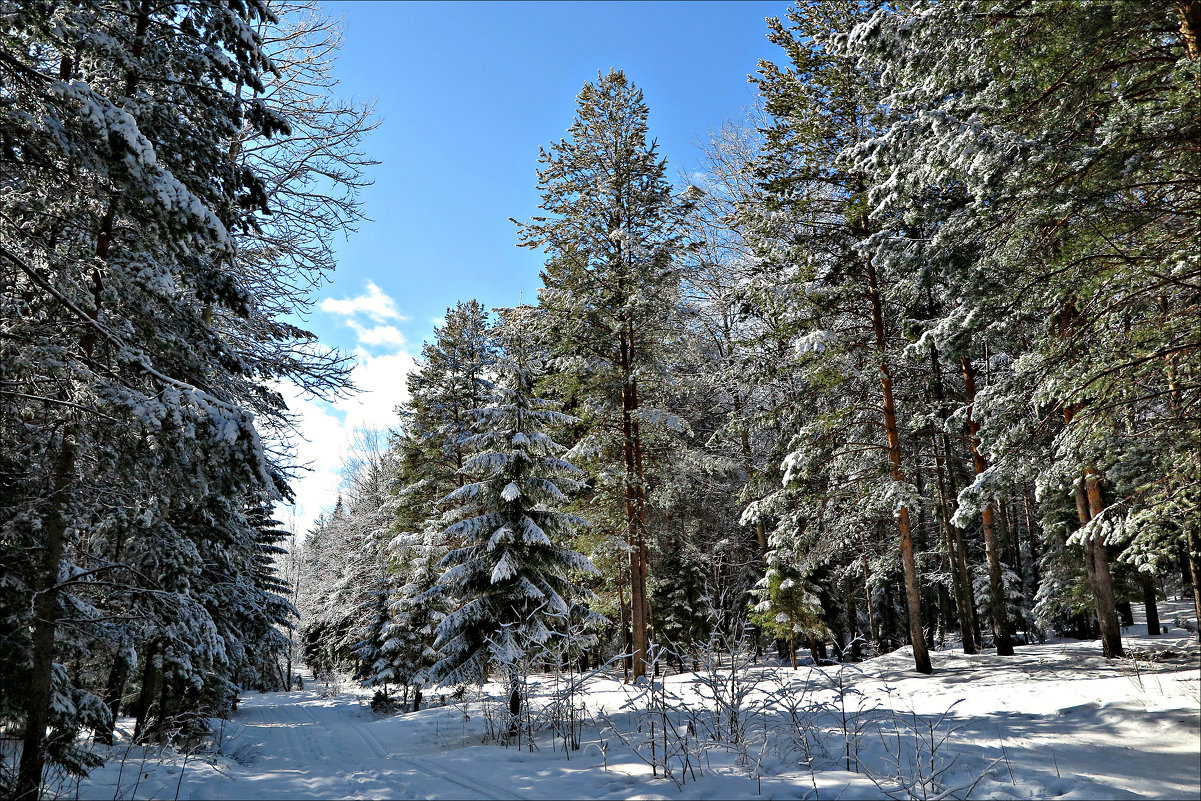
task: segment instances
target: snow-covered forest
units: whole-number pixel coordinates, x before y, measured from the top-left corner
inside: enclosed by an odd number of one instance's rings
[[[944,0],[799,3],[764,29],[780,54],[754,75],[758,107],[714,130],[704,145],[704,181],[678,181],[658,150],[637,78],[607,65],[578,94],[575,117],[530,167],[542,209],[514,220],[514,241],[545,258],[536,303],[494,309],[487,298],[454,298],[423,352],[391,430],[362,433],[336,506],[299,539],[273,516],[298,474],[284,384],[321,399],[351,394],[348,358],[296,325],[336,262],[329,242],[365,218],[358,191],[371,181],[372,108],[339,98],[331,71],[341,33],[315,4],[277,0],[0,2],[0,795],[7,797],[630,797],[1170,797],[1197,790],[1201,553],[1201,1]]]

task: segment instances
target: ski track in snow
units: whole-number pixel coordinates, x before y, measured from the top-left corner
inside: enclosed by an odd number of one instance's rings
[[[504,789],[469,776],[446,765],[440,765],[435,768],[422,760],[391,753],[383,743],[363,723],[349,727],[379,759],[407,765],[416,771],[436,781],[443,781],[451,783],[483,798],[509,799],[515,801],[521,797]]]
[[[523,797],[500,788],[469,777],[458,771],[449,769],[444,766],[434,769],[422,764],[415,759],[403,757],[393,757],[393,759],[406,764],[435,780],[447,781],[471,792],[480,794],[479,798],[490,798],[507,799],[511,801],[517,801]]]
[[[381,722],[361,708],[359,699],[352,696],[329,699],[307,691],[248,696],[233,720],[235,731],[226,738],[222,751],[241,763],[229,769],[206,771],[194,764],[185,774],[178,797],[193,800],[229,797],[231,791],[244,798],[409,798],[520,799],[510,790],[469,775],[441,762],[436,765],[421,757],[399,754],[372,731],[371,724]],[[175,796],[174,780],[158,787],[142,786],[137,795]]]

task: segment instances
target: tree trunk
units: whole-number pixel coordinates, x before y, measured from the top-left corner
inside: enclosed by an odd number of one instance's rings
[[[933,447],[935,458],[936,476],[939,495],[939,512],[940,524],[943,530],[950,562],[950,570],[957,614],[961,634],[963,653],[976,655],[979,651],[978,636],[973,615],[974,600],[970,574],[967,569],[962,531],[950,521],[950,499],[948,489],[949,476],[944,474],[944,458],[938,447],[938,437],[933,437]],[[944,434],[943,439],[945,445],[947,440]]]
[[[128,642],[123,638],[118,644],[117,651],[107,677],[104,700],[110,711],[110,719],[109,724],[105,729],[96,731],[96,741],[102,744],[112,745],[114,728],[119,714],[123,690],[128,678],[131,666],[125,655]]]
[[[972,653],[978,653],[981,646],[980,624],[976,609],[976,596],[968,561],[968,550],[965,534],[961,527],[950,524],[950,531],[955,547],[957,566],[963,591],[963,601],[966,606],[966,612],[961,608],[960,614],[970,628],[975,649]],[[950,438],[944,433],[942,437],[944,454],[947,464],[947,480],[949,497],[957,499],[958,489],[951,463]]]
[[[808,634],[807,639],[808,649],[810,650],[812,661],[815,666],[821,665],[823,661],[822,657],[819,651],[818,643],[816,637],[812,634]]]
[[[932,389],[942,427],[932,438],[938,490],[940,522],[943,527],[951,560],[951,572],[964,654],[979,654],[980,638],[975,615],[975,600],[971,574],[968,568],[966,546],[963,531],[951,522],[953,505],[957,505],[958,491],[953,469],[953,457],[947,432],[948,412],[946,406],[939,351],[932,341],[929,350],[932,378]],[[934,304],[932,293],[929,298],[932,309]]]
[[[1096,576],[1096,591],[1103,616],[1099,618],[1105,655],[1109,658],[1119,658],[1124,656],[1120,626],[1116,612],[1115,595],[1111,573],[1109,569],[1107,547],[1103,541],[1094,538],[1093,556]],[[1103,508],[1098,478],[1094,468],[1088,468],[1085,480],[1089,505],[1090,518],[1094,519],[1102,513]]]
[[[989,580],[989,599],[990,613],[996,649],[999,656],[1014,655],[1014,649],[1009,627],[1001,563],[999,557],[992,503],[990,502],[985,505],[982,515]]]
[[[292,639],[291,627],[289,627],[289,644],[286,651],[286,682],[285,691],[289,692],[293,690],[293,659],[291,638]]]
[[[990,613],[996,649],[999,656],[1014,655],[1014,649],[1008,619],[1002,571],[993,502],[990,498],[981,512],[989,579],[989,589]],[[979,424],[973,417],[975,392],[974,371],[969,357],[965,356],[960,359],[965,384],[965,398],[968,408],[967,426],[974,470],[977,476],[985,472],[987,465],[980,449]]]
[[[517,736],[520,730],[520,718],[522,703],[522,699],[515,675],[510,675],[511,692],[508,701],[508,707],[510,714],[510,720],[509,737]]]
[[[865,599],[867,619],[867,631],[868,641],[875,645],[877,641],[876,628],[874,618],[870,581],[869,567],[867,558],[866,547],[864,547],[861,557],[863,576],[865,591]]]
[[[1039,555],[1035,529],[1029,501],[1028,493],[1023,492],[1023,502],[1025,514],[1029,555],[1030,572],[1032,580],[1032,585],[1036,588],[1040,586]]]
[[[936,618],[936,641],[940,647],[945,646],[947,633],[950,628],[949,621],[952,613],[953,601],[945,586],[940,583],[937,587]],[[949,566],[950,558],[948,553],[946,562]]]
[[[637,515],[639,582],[642,600],[641,645],[644,665],[649,657],[649,639],[654,625],[653,610],[647,587],[649,568],[649,556],[647,539],[645,478],[643,464],[643,449],[641,444],[640,427],[637,417],[632,414],[631,424],[636,483],[636,509]],[[636,412],[639,407],[637,381],[631,376],[630,389],[632,401],[632,412]]]
[[[1091,539],[1083,543],[1085,566],[1089,589],[1093,598],[1094,615],[1099,627],[1104,615],[1096,589],[1096,564],[1092,554],[1093,544]],[[1074,494],[1075,502],[1081,527],[1083,528],[1090,521],[1087,492],[1082,483],[1075,488]]]
[[[630,552],[630,616],[632,647],[632,681],[645,675],[648,650],[648,617],[646,587],[646,549],[643,512],[641,500],[642,487],[640,479],[641,447],[637,441],[634,417],[637,410],[637,396],[631,361],[631,336],[622,336],[619,348],[622,388],[623,455],[625,472],[625,495],[626,537]]]
[[[871,303],[873,326],[879,360],[880,383],[883,401],[884,425],[887,438],[890,474],[894,483],[903,483],[905,478],[902,466],[902,455],[893,394],[893,384],[888,360],[882,303],[873,261],[870,255],[865,261],[869,299]],[[933,673],[922,627],[920,585],[916,564],[910,519],[910,511],[907,505],[901,504],[896,513],[903,569],[910,638],[914,652],[915,670],[927,674]]]
[[[619,614],[622,637],[623,651],[626,655],[622,660],[624,681],[628,682],[630,677],[632,642],[628,618],[628,610],[624,595],[624,589],[620,567],[618,573]]]
[[[1180,20],[1179,29],[1186,53],[1191,60],[1197,60],[1201,55],[1201,12],[1201,0],[1177,0],[1176,9]]]
[[[1131,601],[1118,601],[1115,605],[1118,615],[1121,627],[1126,628],[1134,625],[1133,616],[1133,609]]]
[[[1085,566],[1094,600],[1094,608],[1102,642],[1103,652],[1107,658],[1122,657],[1124,653],[1121,642],[1121,635],[1105,545],[1094,536],[1090,536],[1083,544]],[[1090,468],[1085,473],[1083,482],[1077,485],[1075,495],[1078,517],[1083,528],[1102,510],[1095,471]],[[1065,410],[1065,415],[1070,423],[1070,412]]]
[[[850,660],[856,662],[860,661],[861,638],[859,634],[859,627],[857,614],[858,610],[855,595],[855,586],[854,573],[849,573],[845,579],[845,591],[848,637]]]
[[[893,583],[887,580],[882,586],[882,607],[880,615],[880,638],[886,651],[893,651],[897,646],[895,636],[899,629],[896,618],[892,592]]]
[[[1187,532],[1185,541],[1179,543],[1175,554],[1176,558],[1174,568],[1177,572],[1181,588],[1180,600],[1187,595],[1191,600],[1193,585],[1189,554],[1189,546]]]
[[[148,726],[153,700],[157,674],[157,643],[151,641],[145,649],[140,691],[137,706],[133,738],[134,742],[142,742]]]
[[[42,560],[34,580],[35,592],[33,610],[32,662],[27,692],[26,723],[14,797],[20,801],[37,801],[45,759],[45,739],[52,697],[52,678],[55,652],[54,643],[58,613],[58,572],[64,551],[67,522],[66,510],[70,500],[77,456],[74,424],[68,424],[63,431],[53,473],[51,493],[47,499],[49,510],[43,521],[44,540]]]
[[[156,715],[148,721],[146,728],[148,736],[159,741],[165,741],[167,732],[168,719],[173,715],[171,685],[166,668],[165,650],[160,654],[159,677],[159,697]]]
[[[1199,630],[1198,636],[1201,640],[1201,537],[1197,536],[1198,523],[1194,520],[1186,523],[1187,528],[1187,542],[1189,573],[1191,578],[1194,604],[1194,610]]]
[[[1002,561],[1006,564],[1011,565],[1014,571],[1018,576],[1022,576],[1022,563],[1019,545],[1019,539],[1016,527],[1011,526],[1007,509],[1009,499],[997,496],[997,512],[996,517],[998,538],[1002,544]]]

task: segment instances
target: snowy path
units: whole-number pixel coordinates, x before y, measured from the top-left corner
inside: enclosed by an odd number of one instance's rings
[[[326,699],[313,691],[248,695],[227,727],[220,751],[233,763],[193,760],[179,777],[178,766],[152,769],[136,791],[137,798],[171,798],[188,799],[240,798],[251,799],[286,798],[392,798],[515,799],[521,797],[508,789],[467,772],[459,761],[438,753],[439,740],[430,740],[427,751],[414,753],[415,740],[406,737],[401,745],[374,731],[389,722],[370,713],[355,694]],[[129,769],[121,797],[130,799],[133,788]]]

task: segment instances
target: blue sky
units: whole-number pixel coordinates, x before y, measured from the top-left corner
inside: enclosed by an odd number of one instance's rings
[[[291,403],[303,415],[301,455],[315,470],[297,484],[303,504],[293,512],[301,530],[336,498],[338,466],[356,426],[390,427],[392,408],[404,399],[404,375],[448,305],[474,297],[492,308],[536,299],[541,255],[515,246],[515,227],[508,218],[525,219],[538,212],[535,188],[538,148],[564,136],[574,116],[578,91],[601,72],[617,66],[643,91],[650,110],[649,125],[674,179],[699,168],[697,141],[754,102],[754,87],[746,81],[761,59],[779,60],[780,52],[766,40],[765,17],[785,14],[786,2],[630,2],[562,3],[331,2],[324,5],[327,14],[344,20],[344,43],[335,68],[341,97],[374,102],[381,124],[365,143],[367,154],[382,162],[370,171],[375,183],[361,195],[369,220],[345,241],[335,242],[340,262],[332,283],[324,287],[306,324],[327,344],[357,355],[355,377],[365,393],[335,407],[294,397]]]

